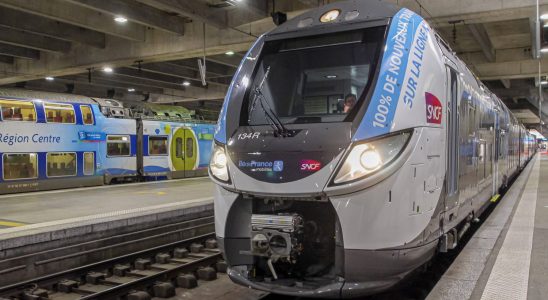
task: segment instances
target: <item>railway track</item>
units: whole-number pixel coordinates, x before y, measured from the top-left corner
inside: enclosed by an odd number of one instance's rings
[[[226,272],[226,265],[222,260],[213,231],[176,242],[139,251],[34,279],[0,288],[0,299],[117,299],[122,298],[130,300],[148,299],[152,297],[165,298],[175,296],[175,287],[193,288],[197,286],[197,279],[204,280],[212,280],[217,278],[217,271]]]

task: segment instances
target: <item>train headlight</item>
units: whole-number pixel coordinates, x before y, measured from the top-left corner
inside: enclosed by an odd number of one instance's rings
[[[377,169],[382,165],[382,161],[381,157],[378,152],[374,149],[370,149],[362,152],[360,159],[361,166],[365,169],[368,170],[373,171]]]
[[[404,149],[411,136],[411,130],[390,135],[355,145],[347,156],[339,170],[333,182],[335,184],[341,184],[346,183],[363,178],[375,173],[395,160]]]
[[[217,179],[224,182],[229,182],[230,177],[229,176],[227,162],[227,157],[224,146],[219,145],[215,143],[214,145],[210,162],[210,171],[212,175]]]

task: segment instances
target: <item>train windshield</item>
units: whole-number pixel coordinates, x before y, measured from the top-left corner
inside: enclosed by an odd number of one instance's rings
[[[352,120],[365,98],[377,63],[386,27],[378,27],[310,37],[267,42],[260,57],[248,95],[246,109],[241,116],[246,119],[243,123],[255,125],[341,122]]]

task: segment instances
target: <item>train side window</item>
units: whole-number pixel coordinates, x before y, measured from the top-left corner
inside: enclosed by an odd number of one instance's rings
[[[130,156],[130,140],[129,136],[125,135],[107,135],[107,156],[111,157],[122,156]]]
[[[95,161],[94,152],[84,152],[83,157],[84,161],[83,166],[83,174],[86,175],[94,175],[95,171]]]
[[[38,178],[37,167],[37,153],[6,153],[2,155],[3,167],[3,180],[29,179]]]
[[[7,121],[36,121],[36,111],[33,103],[29,101],[16,101],[0,100],[0,108],[2,116],[2,120]]]
[[[194,145],[193,139],[191,138],[187,138],[186,141],[186,156],[190,158],[193,157]]]
[[[75,116],[74,107],[70,104],[46,103],[44,106],[45,109],[46,119],[48,123],[60,123],[75,124]]]
[[[167,149],[168,145],[168,137],[166,136],[149,136],[148,151],[150,156],[160,156],[167,155],[168,153]]]
[[[176,157],[179,158],[183,158],[183,139],[179,137],[177,137],[176,140]]]
[[[50,153],[47,153],[47,177],[75,176],[77,168],[77,158],[76,153],[72,152],[54,152]]]
[[[93,125],[94,123],[92,111],[90,106],[82,105],[81,104],[80,108],[82,116],[83,123],[86,125]]]

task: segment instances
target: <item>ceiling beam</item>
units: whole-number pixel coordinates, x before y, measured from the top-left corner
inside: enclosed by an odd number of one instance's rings
[[[538,61],[530,59],[528,60],[520,60],[504,62],[482,63],[475,64],[474,67],[477,76],[482,80],[518,79],[527,78],[534,78],[538,76],[539,68]],[[541,73],[548,73],[548,60],[541,60]]]
[[[0,25],[11,28],[18,29],[59,39],[77,42],[87,45],[99,48],[105,48],[105,34],[69,24],[51,20],[46,18],[22,12],[12,9],[3,7],[5,8],[0,9]]]
[[[182,78],[170,75],[151,72],[143,70],[139,71],[138,69],[129,68],[123,67],[125,68],[118,68],[114,70],[114,74],[121,76],[132,78],[148,80],[161,83],[170,84],[178,87],[182,87],[183,80]],[[200,80],[190,78],[185,79],[195,86],[201,86]]]
[[[87,85],[92,85],[101,87],[106,88],[113,88],[126,89],[133,88],[139,91],[154,93],[163,93],[164,89],[163,88],[159,88],[144,86],[137,86],[134,84],[125,83],[112,81],[113,80],[106,80],[97,76],[92,76],[91,84],[89,81],[87,75],[70,75],[67,76],[55,78],[55,81],[59,80],[66,83],[71,83]]]
[[[4,27],[0,27],[0,40],[1,42],[17,46],[38,50],[50,52],[66,53],[70,51],[71,46],[70,42],[34,34],[14,29]]]
[[[510,8],[502,6],[500,1],[496,0],[492,1],[475,2],[464,13],[455,13],[447,14],[447,12],[454,12],[460,10],[459,8],[465,7],[459,2],[447,2],[436,0],[441,5],[445,5],[445,7],[442,11],[446,13],[443,15],[434,13],[434,18],[427,18],[428,21],[436,27],[450,27],[454,21],[462,21],[466,24],[496,22],[527,18],[533,15],[536,15],[536,6],[528,4],[527,2],[517,1],[513,3],[519,6]],[[548,9],[548,5],[541,5],[540,7],[541,11],[545,11]],[[432,10],[430,5],[423,3],[424,6]],[[493,5],[489,5],[487,2],[493,2]],[[475,7],[482,6],[475,11]]]
[[[40,51],[32,49],[16,46],[0,43],[0,54],[15,57],[26,59],[38,60],[40,57]]]
[[[124,72],[117,68],[116,73],[108,74],[103,74],[99,72],[94,72],[92,77],[93,77],[105,80],[110,80],[117,83],[122,83],[131,84],[135,86],[155,87],[156,88],[168,89],[179,90],[183,91],[186,89],[180,84],[174,83],[170,83],[157,80],[153,80],[146,78],[125,75]]]
[[[184,19],[180,17],[174,16],[166,12],[147,5],[130,0],[67,0],[73,3],[93,9],[111,15],[121,15],[134,22],[157,29],[162,30],[180,35],[184,35]]]
[[[161,10],[173,12],[191,19],[211,25],[220,29],[226,28],[228,23],[226,16],[223,12],[216,14],[214,9],[210,8],[205,1],[188,1],[166,0],[136,0],[142,3],[156,8]]]
[[[77,6],[62,0],[50,0],[46,1],[38,0],[0,0],[0,6],[2,6],[18,10],[78,26],[97,31],[107,34],[135,41],[145,41],[145,27],[141,25],[133,23],[119,24],[115,23],[112,17],[88,8]]]
[[[486,30],[483,24],[466,24],[472,35],[480,46],[485,56],[489,62],[493,62],[496,60],[495,51],[489,35]]]
[[[141,65],[141,70],[146,71],[152,73],[156,73],[162,76],[170,76],[174,78],[180,78],[182,79],[177,81],[180,82],[185,79],[194,82],[196,86],[201,86],[201,82],[199,78],[199,72],[173,64],[167,63],[151,63],[147,64]],[[216,85],[227,86],[226,80],[211,78],[206,77],[208,83]],[[136,70],[140,70],[138,66],[132,65],[134,66],[129,67]]]
[[[207,62],[206,73],[208,77],[212,77],[231,76],[235,73],[236,69],[235,67],[225,65],[216,63],[206,58]],[[179,66],[186,69],[192,70],[198,72],[198,65],[196,59],[184,59],[186,60],[170,61],[163,64],[171,64]]]

